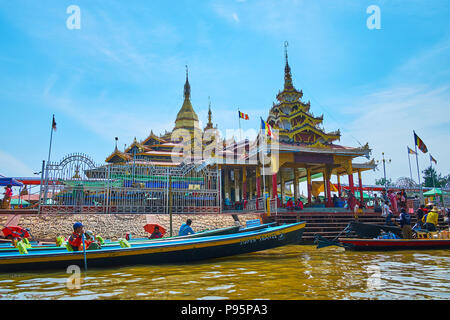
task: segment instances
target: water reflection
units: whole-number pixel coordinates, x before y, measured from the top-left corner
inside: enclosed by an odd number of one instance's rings
[[[129,267],[117,269],[90,270],[82,279],[80,289],[70,290],[67,286],[67,273],[61,273],[0,275],[0,299],[174,299],[296,299],[450,299],[450,253],[446,251],[370,253],[346,252],[339,248],[325,248],[317,251],[314,246],[289,246],[282,248],[256,253],[192,264],[178,265]]]

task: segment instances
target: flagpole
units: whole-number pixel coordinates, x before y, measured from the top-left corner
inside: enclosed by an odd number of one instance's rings
[[[52,142],[53,132],[55,128],[54,127],[55,119],[53,114],[51,130],[50,140],[48,157],[47,164],[47,168],[45,174],[45,179],[44,198],[44,204],[45,204],[47,200],[48,186],[48,167],[50,163],[51,154]]]
[[[408,149],[408,159],[409,163],[410,175],[411,180],[413,180],[412,173],[412,171],[410,158],[409,146]]]
[[[239,108],[238,107],[239,121],[239,129],[240,137],[240,141],[242,141],[242,137],[241,124],[241,116]]]
[[[417,146],[416,135],[415,131],[413,131],[415,139],[414,144],[415,144],[416,160],[418,175],[418,180],[420,188],[421,200],[422,205],[424,202],[423,190],[422,185],[420,179],[420,174],[418,158]]]
[[[52,125],[51,129],[50,142],[49,149],[48,158],[47,165],[50,161],[51,153],[52,144],[52,140],[54,127],[53,128],[54,114],[53,116]]]
[[[431,170],[430,173],[432,177],[433,185],[434,190],[436,188],[435,183],[435,181],[433,173],[432,158],[431,153],[430,155],[430,166]]]

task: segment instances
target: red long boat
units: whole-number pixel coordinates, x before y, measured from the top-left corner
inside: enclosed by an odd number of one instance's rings
[[[450,249],[450,239],[362,239],[342,238],[338,240],[343,246],[346,250],[363,251],[383,251],[406,250],[435,250]]]

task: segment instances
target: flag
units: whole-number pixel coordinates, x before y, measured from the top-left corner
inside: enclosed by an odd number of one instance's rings
[[[239,114],[239,118],[246,120],[249,120],[249,116],[248,115],[243,113],[239,111],[238,110]]]
[[[261,129],[264,130],[266,135],[271,137],[275,139],[276,139],[276,137],[273,131],[273,128],[266,122],[261,118]]]
[[[434,159],[430,153],[430,161],[435,163],[437,166],[437,160]]]
[[[408,147],[407,146],[408,152],[408,153],[413,155],[417,155],[417,153]]]
[[[52,128],[55,132],[57,128],[56,127],[56,123],[54,115],[53,116],[52,124]]]
[[[415,132],[414,133],[414,137],[416,146],[424,153],[427,153],[428,151],[427,147],[426,146],[423,141],[419,138]]]

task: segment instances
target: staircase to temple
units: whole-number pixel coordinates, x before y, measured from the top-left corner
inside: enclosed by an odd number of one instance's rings
[[[277,212],[277,214],[271,215],[272,219],[281,224],[292,223],[303,221],[307,222],[302,239],[302,244],[313,244],[314,240],[315,234],[319,234],[325,238],[332,239],[339,235],[344,228],[352,221],[355,219],[353,213],[346,211],[340,211],[326,212],[312,211],[308,212],[304,211],[298,212]],[[386,219],[380,215],[382,214],[371,211],[358,216],[358,221],[364,223],[377,224],[384,225]],[[449,226],[443,221],[443,217],[440,217],[439,222],[439,226],[441,229]],[[416,224],[416,218],[412,215],[412,224]]]

